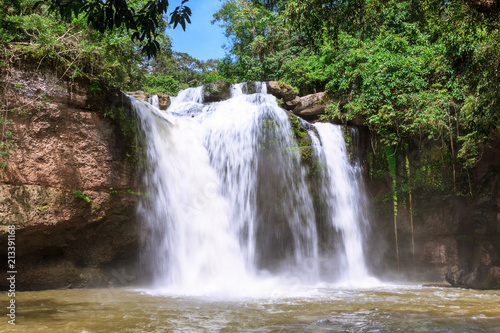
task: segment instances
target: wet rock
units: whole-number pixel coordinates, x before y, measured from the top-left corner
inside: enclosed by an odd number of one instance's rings
[[[247,82],[242,85],[242,92],[245,94],[254,94],[259,92],[258,82],[254,81],[249,81],[251,82]]]
[[[207,84],[203,86],[203,99],[205,103],[213,102],[217,102],[229,99],[231,96],[231,85],[229,82],[222,80],[218,80]]]
[[[478,289],[485,290],[500,290],[500,267],[482,266],[474,267],[473,269],[461,268],[454,266],[448,270],[445,276],[446,281],[455,287]]]
[[[169,95],[161,93],[158,93],[157,96],[158,96],[159,106],[160,110],[166,110],[171,104],[170,98]]]
[[[133,92],[127,92],[127,94],[138,99],[143,101],[148,102],[150,96],[151,95],[142,91],[135,91]]]
[[[319,92],[321,93],[311,94],[306,96],[300,97],[300,101],[297,105],[293,110],[293,113],[299,116],[304,117],[312,117],[317,116],[325,112],[327,103],[324,99],[326,94],[323,92]]]
[[[298,91],[291,86],[286,84],[282,82],[274,81],[270,81],[268,82],[267,83],[267,91],[268,93],[273,95],[278,99],[283,101],[283,103],[294,100],[298,94]]]

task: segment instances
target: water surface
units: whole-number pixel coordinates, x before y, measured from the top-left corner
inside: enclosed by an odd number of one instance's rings
[[[210,296],[178,296],[137,289],[109,289],[59,290],[16,293],[17,314],[15,327],[8,325],[6,317],[0,326],[4,332],[500,332],[500,293],[493,291],[480,291],[460,289],[412,286],[387,286],[368,288],[342,288],[326,285],[269,291],[266,297],[241,297],[233,298]],[[8,304],[7,294],[1,294],[0,300],[2,304]]]

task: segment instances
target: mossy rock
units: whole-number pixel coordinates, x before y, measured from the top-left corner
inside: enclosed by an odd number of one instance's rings
[[[245,94],[254,94],[259,92],[258,90],[257,81],[249,81],[251,82],[246,82],[242,87],[242,92]]]
[[[298,90],[287,84],[281,81],[270,81],[266,83],[267,85],[267,91],[268,93],[273,95],[278,99],[282,99],[284,104],[285,103],[293,100],[297,97],[298,93]]]
[[[313,163],[315,159],[314,156],[313,148],[309,146],[304,146],[299,148],[299,152],[301,159],[303,162],[305,164],[309,166]]]
[[[227,81],[222,80],[218,80],[207,84],[203,86],[203,101],[207,103],[213,102],[217,102],[229,99],[231,96],[231,84]]]
[[[312,140],[309,135],[308,130],[302,125],[297,116],[293,115],[294,114],[289,113],[289,119],[293,135],[299,146],[299,147],[310,146],[311,146],[312,142]]]

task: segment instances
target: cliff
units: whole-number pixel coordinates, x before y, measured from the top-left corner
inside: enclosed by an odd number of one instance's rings
[[[6,163],[0,171],[0,244],[5,244],[8,226],[16,225],[16,262],[18,290],[129,285],[137,280],[140,233],[138,221],[135,216],[135,204],[137,200],[137,170],[133,163],[135,147],[128,100],[117,90],[96,88],[91,82],[60,80],[61,73],[34,64],[19,64],[2,73],[1,99],[2,111],[2,152],[10,153],[0,161]],[[445,144],[437,144],[434,139],[404,141],[397,149],[388,151],[366,127],[359,124],[360,141],[351,143],[351,148],[361,158],[368,197],[372,203],[371,236],[367,243],[367,256],[374,272],[391,280],[442,281],[446,273],[448,281],[456,286],[499,289],[500,240],[500,139],[483,148],[482,158],[473,169],[464,169]],[[271,82],[267,87],[290,111],[314,121],[325,110],[321,94],[299,97],[290,87]],[[307,133],[290,112],[290,117],[304,162],[311,168],[310,181],[314,189],[314,168]],[[1,245],[0,260],[7,262],[6,246]],[[321,211],[321,198],[314,197],[315,209]],[[399,239],[396,247],[395,228]],[[249,83],[245,88],[251,90],[253,86]],[[229,92],[228,85],[220,85]],[[4,278],[0,286],[7,286]]]
[[[60,79],[61,74],[49,68],[37,68],[37,64],[27,63],[10,67],[2,72],[1,101],[5,110],[1,114],[6,121],[2,129],[7,135],[2,138],[4,146],[12,146],[4,161],[4,168],[0,170],[0,227],[1,261],[7,263],[5,239],[8,226],[15,225],[17,284],[17,290],[32,290],[69,287],[107,286],[119,283],[116,272],[135,265],[138,249],[138,236],[135,215],[136,170],[127,157],[128,144],[118,123],[108,117],[114,113],[127,111],[127,99],[118,91],[111,90],[92,92],[87,82],[76,82]],[[1,278],[0,286],[6,286],[6,280]]]
[[[451,285],[481,289],[500,289],[500,275],[495,267],[500,267],[500,141],[496,140],[483,147],[482,157],[472,169],[465,168],[446,145],[431,139],[421,141],[409,139],[401,143],[397,150],[385,148],[365,129],[361,150],[368,194],[372,205],[372,236],[369,253],[374,271],[391,279],[425,281],[442,281],[446,276]],[[496,284],[487,280],[497,279]],[[395,227],[398,239],[396,244]]]

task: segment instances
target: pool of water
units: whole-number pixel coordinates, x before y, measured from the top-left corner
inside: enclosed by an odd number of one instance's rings
[[[247,297],[185,296],[140,289],[123,288],[113,289],[57,290],[16,293],[16,326],[9,325],[5,316],[0,327],[2,332],[500,332],[500,292],[405,285],[389,285],[367,288],[351,288],[320,285],[312,287],[302,287],[286,292],[270,292],[266,295]],[[7,294],[0,294],[0,303],[8,305],[9,299]]]

